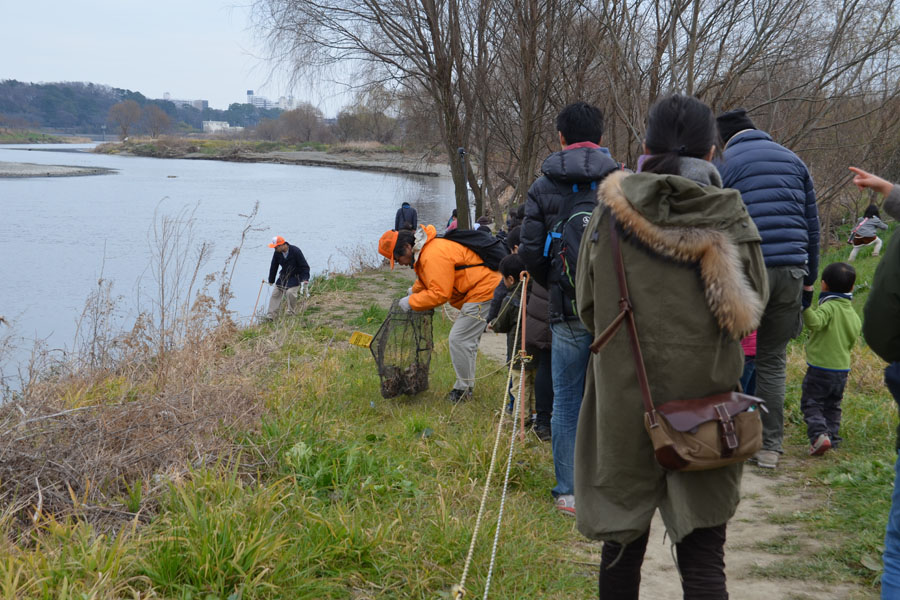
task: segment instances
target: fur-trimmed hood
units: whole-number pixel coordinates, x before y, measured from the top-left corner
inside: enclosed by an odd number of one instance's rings
[[[765,305],[744,274],[736,243],[761,240],[737,191],[708,186],[702,187],[684,177],[643,173],[630,175],[619,171],[607,177],[601,185],[598,196],[601,203],[607,206],[624,231],[654,253],[677,262],[698,264],[706,301],[719,326],[735,339],[739,339],[757,328]]]

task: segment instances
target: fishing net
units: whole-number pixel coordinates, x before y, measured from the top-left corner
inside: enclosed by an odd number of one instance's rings
[[[384,398],[392,398],[402,394],[409,395],[417,394],[429,388],[428,379],[431,355],[433,347],[432,321],[434,310],[404,312],[395,299],[385,320],[371,341],[370,348],[376,363],[381,381],[381,393]]]

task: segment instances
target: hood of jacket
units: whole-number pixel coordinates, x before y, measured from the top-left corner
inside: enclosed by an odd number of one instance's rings
[[[578,147],[560,151],[550,155],[542,164],[542,173],[549,178],[559,182],[574,183],[596,181],[603,179],[607,174],[619,168],[619,164],[613,160],[609,151],[605,148]]]
[[[601,185],[601,196],[626,233],[655,253],[679,262],[698,264],[706,300],[720,327],[738,340],[758,327],[764,305],[744,274],[736,243],[757,241],[761,239],[744,206],[739,191],[701,185],[681,176],[644,173],[627,175],[623,172],[610,175]]]
[[[434,225],[429,224],[427,225],[421,225],[415,235],[413,249],[413,264],[418,261],[419,255],[426,244],[436,237],[437,233]]]

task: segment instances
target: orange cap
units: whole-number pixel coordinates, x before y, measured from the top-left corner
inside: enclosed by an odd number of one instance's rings
[[[270,248],[276,248],[276,247],[281,245],[287,243],[283,237],[281,236],[276,236],[272,238],[272,243],[268,244],[269,249]]]
[[[394,251],[398,238],[398,231],[394,230],[386,231],[379,239],[378,248],[378,253],[390,260],[391,268],[392,270],[394,267]]]

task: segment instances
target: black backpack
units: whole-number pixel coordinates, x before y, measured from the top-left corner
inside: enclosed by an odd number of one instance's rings
[[[482,259],[483,263],[456,266],[455,271],[473,267],[484,266],[497,272],[501,260],[509,254],[507,247],[502,241],[486,231],[476,230],[463,230],[455,229],[438,236],[464,246],[475,252]]]
[[[571,300],[573,312],[575,315],[575,272],[580,242],[586,227],[597,204],[596,194],[586,194],[579,197],[573,197],[574,202],[565,213],[561,214],[548,233],[545,242],[543,256],[549,257],[551,261],[550,272],[556,274],[556,279],[565,299]],[[590,190],[596,190],[598,182],[590,182]],[[574,190],[577,194],[579,186],[575,185]]]

